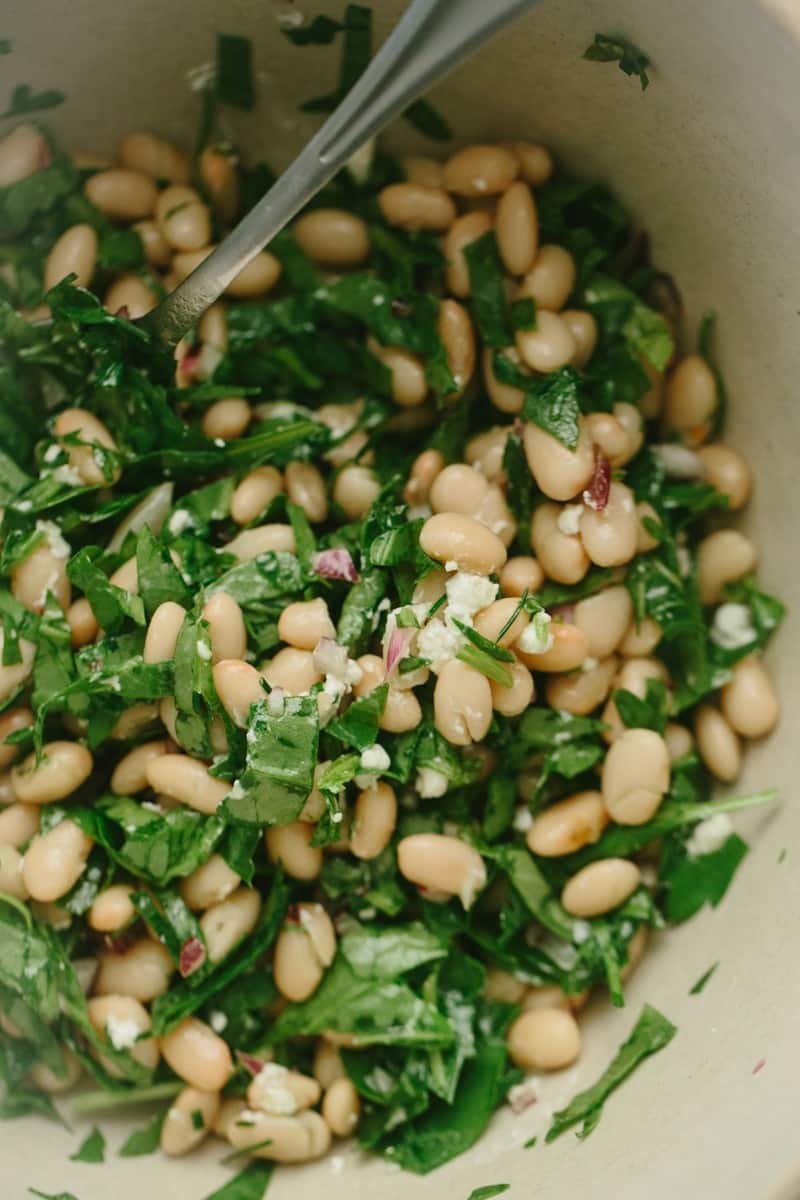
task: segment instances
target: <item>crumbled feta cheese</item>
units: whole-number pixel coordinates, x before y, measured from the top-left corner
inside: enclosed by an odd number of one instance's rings
[[[43,462],[50,465],[58,459],[62,452],[62,447],[57,443],[53,443],[48,447],[43,456]]]
[[[515,831],[523,833],[527,832],[533,826],[533,816],[528,807],[524,806],[518,806],[515,811],[512,824]]]
[[[568,504],[563,507],[557,519],[557,526],[560,532],[566,535],[577,535],[580,530],[580,522],[584,511],[584,507],[582,503]]]
[[[196,653],[200,659],[207,662],[211,660],[212,656],[212,651],[210,646],[204,641],[199,638],[196,642]]]
[[[225,448],[227,444],[225,439],[220,437],[213,438],[213,444],[218,448]]]
[[[753,625],[749,607],[744,604],[729,602],[719,606],[715,612],[710,633],[710,639],[719,646],[726,649],[736,649],[757,639],[757,633]]]
[[[447,579],[445,586],[448,603],[448,611],[450,615],[462,621],[469,620],[477,612],[485,608],[495,600],[499,586],[484,576],[458,570],[456,574]]]
[[[243,1109],[236,1118],[234,1124],[239,1127],[249,1127],[255,1125],[258,1121],[259,1117],[257,1113],[249,1109]]]
[[[703,463],[697,452],[677,443],[666,443],[651,446],[652,451],[663,467],[667,476],[671,478],[691,480],[703,478],[705,471]]]
[[[691,573],[692,567],[692,561],[690,552],[686,546],[679,545],[676,549],[676,554],[679,570],[682,576],[687,576]]]
[[[32,510],[33,504],[31,500],[22,500],[17,502],[16,507],[19,512],[28,512]]]
[[[209,1015],[209,1023],[213,1031],[220,1034],[224,1031],[228,1023],[228,1019],[225,1013],[218,1010],[214,1010]]]
[[[136,1041],[142,1031],[135,1020],[120,1018],[109,1015],[106,1019],[105,1027],[107,1035],[113,1047],[117,1050],[129,1049]]]
[[[247,794],[239,779],[234,781],[234,782],[228,794],[228,798],[233,799],[241,799]]]
[[[553,643],[553,636],[549,628],[551,620],[550,614],[542,611],[534,614],[530,622],[515,643],[516,647],[524,653],[531,654],[539,654],[549,650]]]
[[[50,551],[55,557],[68,559],[71,554],[71,548],[69,544],[64,538],[57,524],[49,521],[37,520],[35,527],[36,531],[45,535]]]
[[[456,657],[465,642],[464,636],[455,628],[449,625],[438,617],[434,617],[417,635],[417,650],[419,655],[424,658],[430,660],[432,670],[437,673],[446,662]]]
[[[77,469],[69,463],[64,463],[55,468],[51,473],[52,477],[56,480],[69,486],[78,487],[82,486],[84,482]]]
[[[581,670],[587,672],[596,669],[599,664],[599,660],[596,658],[588,655],[583,661],[581,665]]]
[[[409,507],[407,515],[409,520],[426,519],[432,515],[432,508],[427,504],[421,504]]]
[[[177,509],[170,517],[167,523],[167,527],[170,534],[176,537],[193,525],[193,518],[191,513],[185,509]]]
[[[717,813],[697,824],[686,844],[687,852],[690,858],[696,858],[713,853],[723,845],[733,831],[732,823],[728,815],[723,813]]]
[[[379,772],[387,770],[391,765],[391,759],[384,747],[376,743],[367,747],[361,752],[360,759],[360,766],[365,770],[371,770]]]
[[[579,945],[586,941],[591,935],[591,926],[586,920],[579,920],[574,921],[572,929],[573,942],[577,945]]]
[[[276,717],[282,715],[284,708],[284,694],[283,689],[274,686],[267,697],[267,710],[269,715]]]
[[[443,773],[431,767],[423,766],[417,772],[415,783],[415,789],[419,796],[425,799],[442,797],[447,791],[449,780]]]
[[[278,1116],[285,1115],[290,1116],[298,1111],[298,1103],[293,1093],[285,1083],[290,1073],[287,1067],[271,1062],[265,1064],[248,1087],[248,1100],[257,1108],[269,1114]]]

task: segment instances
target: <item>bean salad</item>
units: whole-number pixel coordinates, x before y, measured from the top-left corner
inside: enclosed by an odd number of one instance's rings
[[[774,729],[780,704],[761,654],[784,609],[757,581],[757,546],[733,521],[753,488],[746,456],[724,440],[726,389],[712,353],[713,317],[693,337],[674,281],[650,262],[647,240],[606,186],[573,178],[535,141],[505,141],[396,160],[374,149],[342,173],[241,273],[172,354],[133,323],[192,270],[263,191],[270,176],[213,135],[193,154],[150,131],[129,132],[111,158],[64,150],[43,123],[28,119],[0,139],[0,1067],[2,1116],[153,1102],[155,1145],[174,1157],[218,1137],[242,1157],[300,1164],[348,1137],[412,1172],[427,1172],[471,1147],[502,1104],[521,1111],[536,1094],[525,1075],[565,1069],[581,1056],[581,1017],[591,995],[624,1005],[625,981],[661,930],[720,900],[747,849],[728,814],[773,799],[773,792],[711,799],[712,783],[735,783],[747,744]],[[675,1027],[647,1005],[626,1045],[635,1062],[668,1042]],[[610,1073],[555,1117],[551,1134],[595,1116],[621,1075]]]

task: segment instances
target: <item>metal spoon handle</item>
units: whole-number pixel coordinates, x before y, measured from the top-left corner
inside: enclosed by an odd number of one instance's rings
[[[427,89],[538,0],[413,0],[395,29],[352,89],[284,174],[227,237],[166,299],[140,321],[142,325],[171,344],[179,340],[236,276],[349,159],[353,153]]]

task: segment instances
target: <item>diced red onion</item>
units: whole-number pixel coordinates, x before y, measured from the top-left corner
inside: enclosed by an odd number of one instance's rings
[[[755,1065],[751,1074],[755,1075],[759,1073],[763,1068],[766,1064],[766,1059],[762,1058],[761,1057]]]
[[[349,551],[341,547],[337,547],[319,552],[312,557],[312,566],[315,573],[324,578],[353,582],[357,582],[360,577]]]
[[[566,603],[555,605],[548,609],[552,617],[557,618],[566,623],[574,624],[575,610],[575,605],[571,603]]]
[[[266,1061],[237,1049],[235,1052],[236,1057],[240,1064],[254,1077],[258,1075],[263,1069],[266,1064]]]
[[[608,503],[611,475],[610,461],[603,455],[596,452],[593,475],[588,487],[584,491],[582,496],[583,502],[586,506],[595,511],[603,511]]]
[[[189,976],[202,966],[206,958],[206,949],[202,942],[196,937],[191,937],[181,946],[179,964],[179,973],[184,978]]]
[[[537,1102],[537,1095],[532,1085],[528,1083],[521,1083],[512,1087],[507,1094],[507,1101],[513,1113],[520,1114]]]
[[[394,628],[390,634],[386,648],[385,657],[385,669],[387,676],[402,658],[407,654],[412,636],[415,631],[411,628]]]
[[[313,652],[313,664],[318,671],[342,681],[346,680],[348,657],[346,648],[331,638],[321,638]]]

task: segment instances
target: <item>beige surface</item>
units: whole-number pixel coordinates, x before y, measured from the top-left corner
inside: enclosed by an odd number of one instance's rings
[[[625,201],[647,220],[659,262],[674,273],[690,306],[690,329],[706,306],[721,310],[720,348],[734,404],[727,437],[750,457],[759,480],[748,518],[763,551],[764,583],[791,602],[797,573],[798,383],[800,375],[800,243],[796,235],[800,184],[800,53],[781,29],[751,0],[560,0],[546,4],[443,87],[437,98],[464,138],[524,135],[549,141],[575,170],[612,181]],[[593,1010],[587,1022],[587,1049],[579,1068],[543,1085],[539,1104],[518,1118],[503,1112],[474,1151],[427,1179],[404,1177],[380,1161],[365,1167],[354,1149],[309,1168],[279,1170],[269,1197],[345,1197],[356,1187],[375,1200],[450,1196],[464,1200],[475,1185],[511,1182],[513,1197],[674,1200],[675,1195],[731,1200],[787,1200],[800,1194],[796,1107],[798,1064],[797,997],[800,991],[798,847],[800,812],[792,787],[792,719],[785,718],[777,736],[750,754],[743,787],[780,784],[784,801],[778,811],[739,823],[753,834],[753,848],[721,910],[700,916],[661,944],[633,979],[626,1011]],[[185,73],[213,57],[213,30],[250,32],[257,40],[256,61],[268,110],[244,138],[274,163],[282,162],[277,144],[310,128],[294,111],[295,99],[327,90],[336,70],[326,50],[292,48],[276,33],[275,14],[289,3],[156,0],[28,0],[5,12],[2,33],[14,39],[14,55],[3,60],[6,90],[15,82],[62,87],[71,99],[52,119],[77,148],[111,148],[116,133],[144,124],[176,136],[195,127]],[[142,1196],[200,1200],[226,1176],[219,1143],[184,1162],[114,1159],[104,1168],[67,1163],[78,1137],[28,1120],[0,1126],[0,1196],[17,1200],[30,1184],[47,1191],[71,1190],[82,1200],[137,1200]],[[629,1028],[643,1000],[653,1000],[680,1028],[670,1048],[642,1068],[609,1103],[599,1127],[584,1145],[568,1134],[551,1147],[522,1151],[522,1142],[545,1127],[553,1102],[593,1079]],[[651,53],[658,66],[645,96],[613,66],[579,62],[579,55],[597,31],[623,30]],[[770,657],[785,700],[796,690],[797,603]],[[690,985],[718,958],[722,965],[702,996],[688,997]],[[380,23],[386,27],[401,5],[377,0]],[[104,1123],[112,1150],[123,1138],[123,1124]],[[342,6],[304,0],[302,10],[339,12]],[[392,143],[414,141],[400,129]]]

